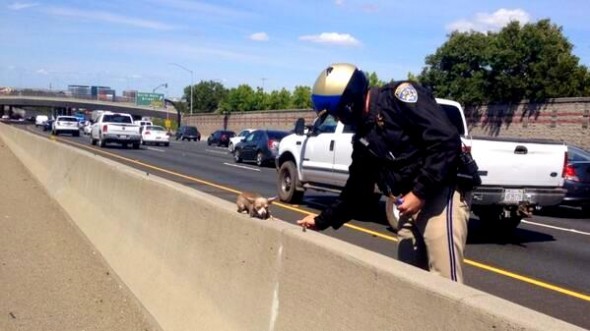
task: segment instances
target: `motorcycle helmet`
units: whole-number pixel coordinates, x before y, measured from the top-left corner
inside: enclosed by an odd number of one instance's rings
[[[369,85],[368,79],[364,72],[360,70],[354,65],[346,63],[337,63],[329,66],[320,73],[313,86],[311,95],[313,108],[318,113],[324,111],[333,116],[345,124],[352,124],[361,114],[364,107],[365,96]]]

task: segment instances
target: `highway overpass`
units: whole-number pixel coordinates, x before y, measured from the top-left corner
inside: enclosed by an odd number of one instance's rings
[[[175,118],[180,122],[180,115],[177,111],[174,106],[166,108],[155,108],[147,106],[138,106],[129,102],[113,102],[97,100],[72,98],[65,95],[61,96],[57,93],[54,95],[19,95],[21,94],[0,95],[0,113],[4,114],[9,112],[12,107],[18,108],[45,107],[56,109],[61,109],[68,113],[73,110],[82,109],[91,111],[94,110],[104,110],[116,112],[124,112],[136,115],[160,118]],[[167,100],[167,103],[172,104]]]

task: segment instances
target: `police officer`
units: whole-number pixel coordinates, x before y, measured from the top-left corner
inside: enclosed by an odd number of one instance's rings
[[[338,63],[329,66],[321,72],[312,89],[312,101],[314,109],[320,114],[326,113],[353,127],[355,134],[353,140],[352,162],[349,168],[349,177],[337,201],[318,215],[310,215],[296,222],[303,227],[320,230],[330,227],[337,229],[347,222],[369,202],[376,184],[387,197],[397,199],[400,216],[398,228],[398,259],[458,282],[463,282],[462,269],[463,253],[466,243],[469,206],[464,193],[455,187],[458,159],[461,149],[461,141],[457,130],[439,107],[430,92],[414,82],[403,81],[370,88],[366,74],[352,64]]]

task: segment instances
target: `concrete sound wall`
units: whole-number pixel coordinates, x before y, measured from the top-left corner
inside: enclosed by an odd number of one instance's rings
[[[562,98],[550,99],[543,103],[535,103],[523,102],[512,105],[492,105],[477,107],[469,107],[465,111],[470,134],[476,136],[512,138],[535,138],[552,139],[583,147],[590,150],[590,97]],[[233,112],[226,116],[221,114],[199,114],[183,117],[183,123],[197,125],[204,139],[216,129],[226,128],[237,132],[245,128],[270,128],[284,130],[293,130],[295,120],[300,117],[304,117],[307,123],[311,123],[316,114],[311,110],[282,110],[274,111]]]
[[[575,330],[574,326],[482,292],[449,281],[375,253],[312,231],[303,232],[296,226],[280,221],[259,221],[237,213],[233,204],[172,182],[110,161],[90,153],[0,123],[0,136],[62,207],[126,284],[165,330],[491,330]]]

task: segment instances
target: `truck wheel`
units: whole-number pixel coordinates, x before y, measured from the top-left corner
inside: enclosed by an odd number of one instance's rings
[[[96,145],[97,141],[98,140],[92,139],[91,140],[91,145]]]
[[[256,159],[256,164],[260,167],[264,165],[264,157],[263,153],[259,151],[257,154]]]
[[[140,148],[140,144],[139,142],[135,142],[131,145],[133,145],[133,149],[138,149]]]
[[[299,185],[297,169],[293,161],[287,161],[282,164],[279,169],[278,179],[277,183],[278,195],[281,201],[292,203],[300,203],[305,192],[297,190],[297,188]]]
[[[105,141],[101,138],[103,137],[99,137],[98,144],[101,148],[104,148],[106,145]]]

